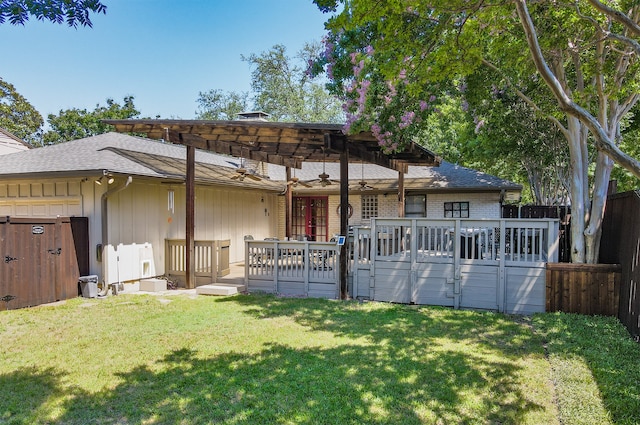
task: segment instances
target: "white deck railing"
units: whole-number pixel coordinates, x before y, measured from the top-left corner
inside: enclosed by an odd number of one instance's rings
[[[263,241],[247,240],[245,244],[245,279],[248,290],[310,296],[325,296],[333,299],[337,295],[339,270],[338,253],[338,248],[335,242],[306,242],[267,240]]]
[[[200,240],[195,240],[194,245],[195,275],[197,283],[208,283],[215,282],[217,277],[223,276],[229,273],[229,252],[230,240],[210,240],[206,241]],[[183,279],[186,274],[186,240],[182,239],[165,239],[165,273],[169,276],[175,277],[179,280]]]
[[[482,263],[492,263],[504,260],[506,263],[535,264],[557,261],[558,250],[557,241],[557,220],[539,220],[505,219],[492,220],[450,219],[373,219],[371,227],[355,228],[351,243],[354,263],[367,265],[371,260],[396,261],[408,256],[414,242],[418,261],[449,261],[455,257],[463,261],[472,261]]]

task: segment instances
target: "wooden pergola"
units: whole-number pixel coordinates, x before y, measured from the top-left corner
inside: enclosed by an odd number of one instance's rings
[[[244,120],[222,121],[182,120],[105,120],[104,122],[115,127],[116,131],[126,133],[142,133],[153,139],[160,139],[177,144],[185,145],[187,149],[186,163],[186,287],[191,288],[195,287],[194,271],[195,267],[194,242],[195,148],[247,159],[285,166],[288,181],[291,168],[301,168],[303,162],[340,162],[340,205],[348,205],[348,164],[350,158],[378,165],[398,171],[399,217],[404,213],[404,175],[410,165],[437,166],[441,159],[424,148],[412,142],[401,152],[386,154],[371,133],[367,132],[351,135],[344,135],[342,124],[290,123]],[[341,247],[340,266],[340,288],[341,298],[347,298],[347,273],[348,267],[347,248],[345,244]],[[340,208],[340,231],[342,235],[348,235],[348,208]],[[291,231],[291,190],[287,190],[286,202],[287,237]]]

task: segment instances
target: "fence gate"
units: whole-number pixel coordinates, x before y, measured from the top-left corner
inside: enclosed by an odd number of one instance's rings
[[[0,299],[0,310],[32,306],[77,297],[79,272],[70,219],[65,217],[47,219],[39,218],[22,218],[0,217]]]

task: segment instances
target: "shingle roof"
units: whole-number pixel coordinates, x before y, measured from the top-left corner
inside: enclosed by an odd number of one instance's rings
[[[106,133],[100,135],[36,149],[0,156],[0,178],[30,178],[57,175],[82,176],[102,175],[103,171],[120,174],[169,179],[183,179],[185,174],[186,147],[180,145],[170,144],[119,133]],[[410,166],[405,178],[405,188],[409,190],[521,190],[521,186],[494,176],[442,161],[440,167]],[[240,163],[240,159],[196,150],[196,180],[233,186],[252,187],[270,190],[283,190],[285,177],[285,167],[268,164],[267,177],[258,182],[247,178],[242,182],[228,178]],[[362,177],[378,190],[397,190],[397,172],[377,165],[353,163],[349,165],[350,182],[355,185]],[[296,177],[304,181],[315,180],[323,170],[323,163],[304,162],[301,170],[294,170]],[[332,179],[339,179],[339,164],[327,162],[324,167]],[[338,184],[325,188],[315,186],[309,189],[298,186],[296,190],[327,190],[338,191]]]
[[[409,166],[409,171],[405,175],[405,189],[410,190],[502,190],[520,191],[522,186],[513,182],[496,177],[485,173],[442,161],[439,167],[415,166]],[[398,188],[398,175],[397,171],[370,164],[350,163],[349,168],[349,179],[353,186],[363,179],[377,190],[393,190]],[[295,170],[295,176],[303,181],[310,181],[317,180],[319,175],[323,172],[323,164],[316,162],[304,162],[301,170]],[[340,170],[339,164],[327,162],[324,166],[325,172],[333,179],[339,180]],[[285,172],[283,167],[269,166],[271,179],[280,178]],[[300,192],[306,188],[298,186]],[[338,190],[337,184],[331,189]]]

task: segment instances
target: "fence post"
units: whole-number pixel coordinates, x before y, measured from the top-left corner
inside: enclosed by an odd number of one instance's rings
[[[212,283],[216,283],[217,281],[218,269],[218,263],[219,245],[217,240],[215,241],[211,241],[211,277]]]
[[[248,282],[249,278],[249,272],[251,259],[250,256],[250,241],[245,239],[244,241],[245,245],[245,253],[244,272],[245,276],[244,277],[244,281],[245,287],[248,292],[249,288]]]
[[[499,233],[500,237],[499,244],[498,288],[497,287],[498,307],[500,313],[506,311],[506,269],[505,265],[506,245],[506,229],[505,220],[501,218],[500,222]]]
[[[411,230],[409,238],[410,240],[409,248],[410,250],[411,271],[410,278],[410,295],[409,299],[411,303],[416,303],[417,283],[417,241],[418,237],[417,224],[417,219],[412,217],[411,222]]]
[[[273,241],[274,246],[271,257],[272,261],[271,268],[272,266],[272,273],[274,281],[274,293],[278,294],[278,272],[277,261],[278,263],[277,256],[277,247],[278,241]],[[268,269],[268,262],[269,256],[268,252],[269,248],[265,248],[265,255],[266,259],[265,261],[266,265],[264,266]]]
[[[375,297],[375,269],[377,261],[378,243],[378,234],[377,223],[375,218],[371,218],[370,223],[371,223],[370,234],[370,244],[371,248],[369,256],[370,256],[369,261],[370,259],[369,288],[370,298],[372,301]]]
[[[358,297],[358,270],[360,251],[360,227],[354,227],[353,236],[353,245],[352,251],[353,255],[352,276],[352,296],[354,299]]]
[[[547,262],[551,262],[555,263],[558,262],[559,243],[558,230],[558,223],[549,219],[548,224],[548,245],[547,249],[548,255]]]
[[[460,305],[461,283],[461,267],[460,263],[461,257],[461,222],[458,218],[456,221],[455,219],[454,234],[454,239],[453,243],[454,253],[453,251],[454,259],[454,285],[453,289],[454,309],[459,309]]]

